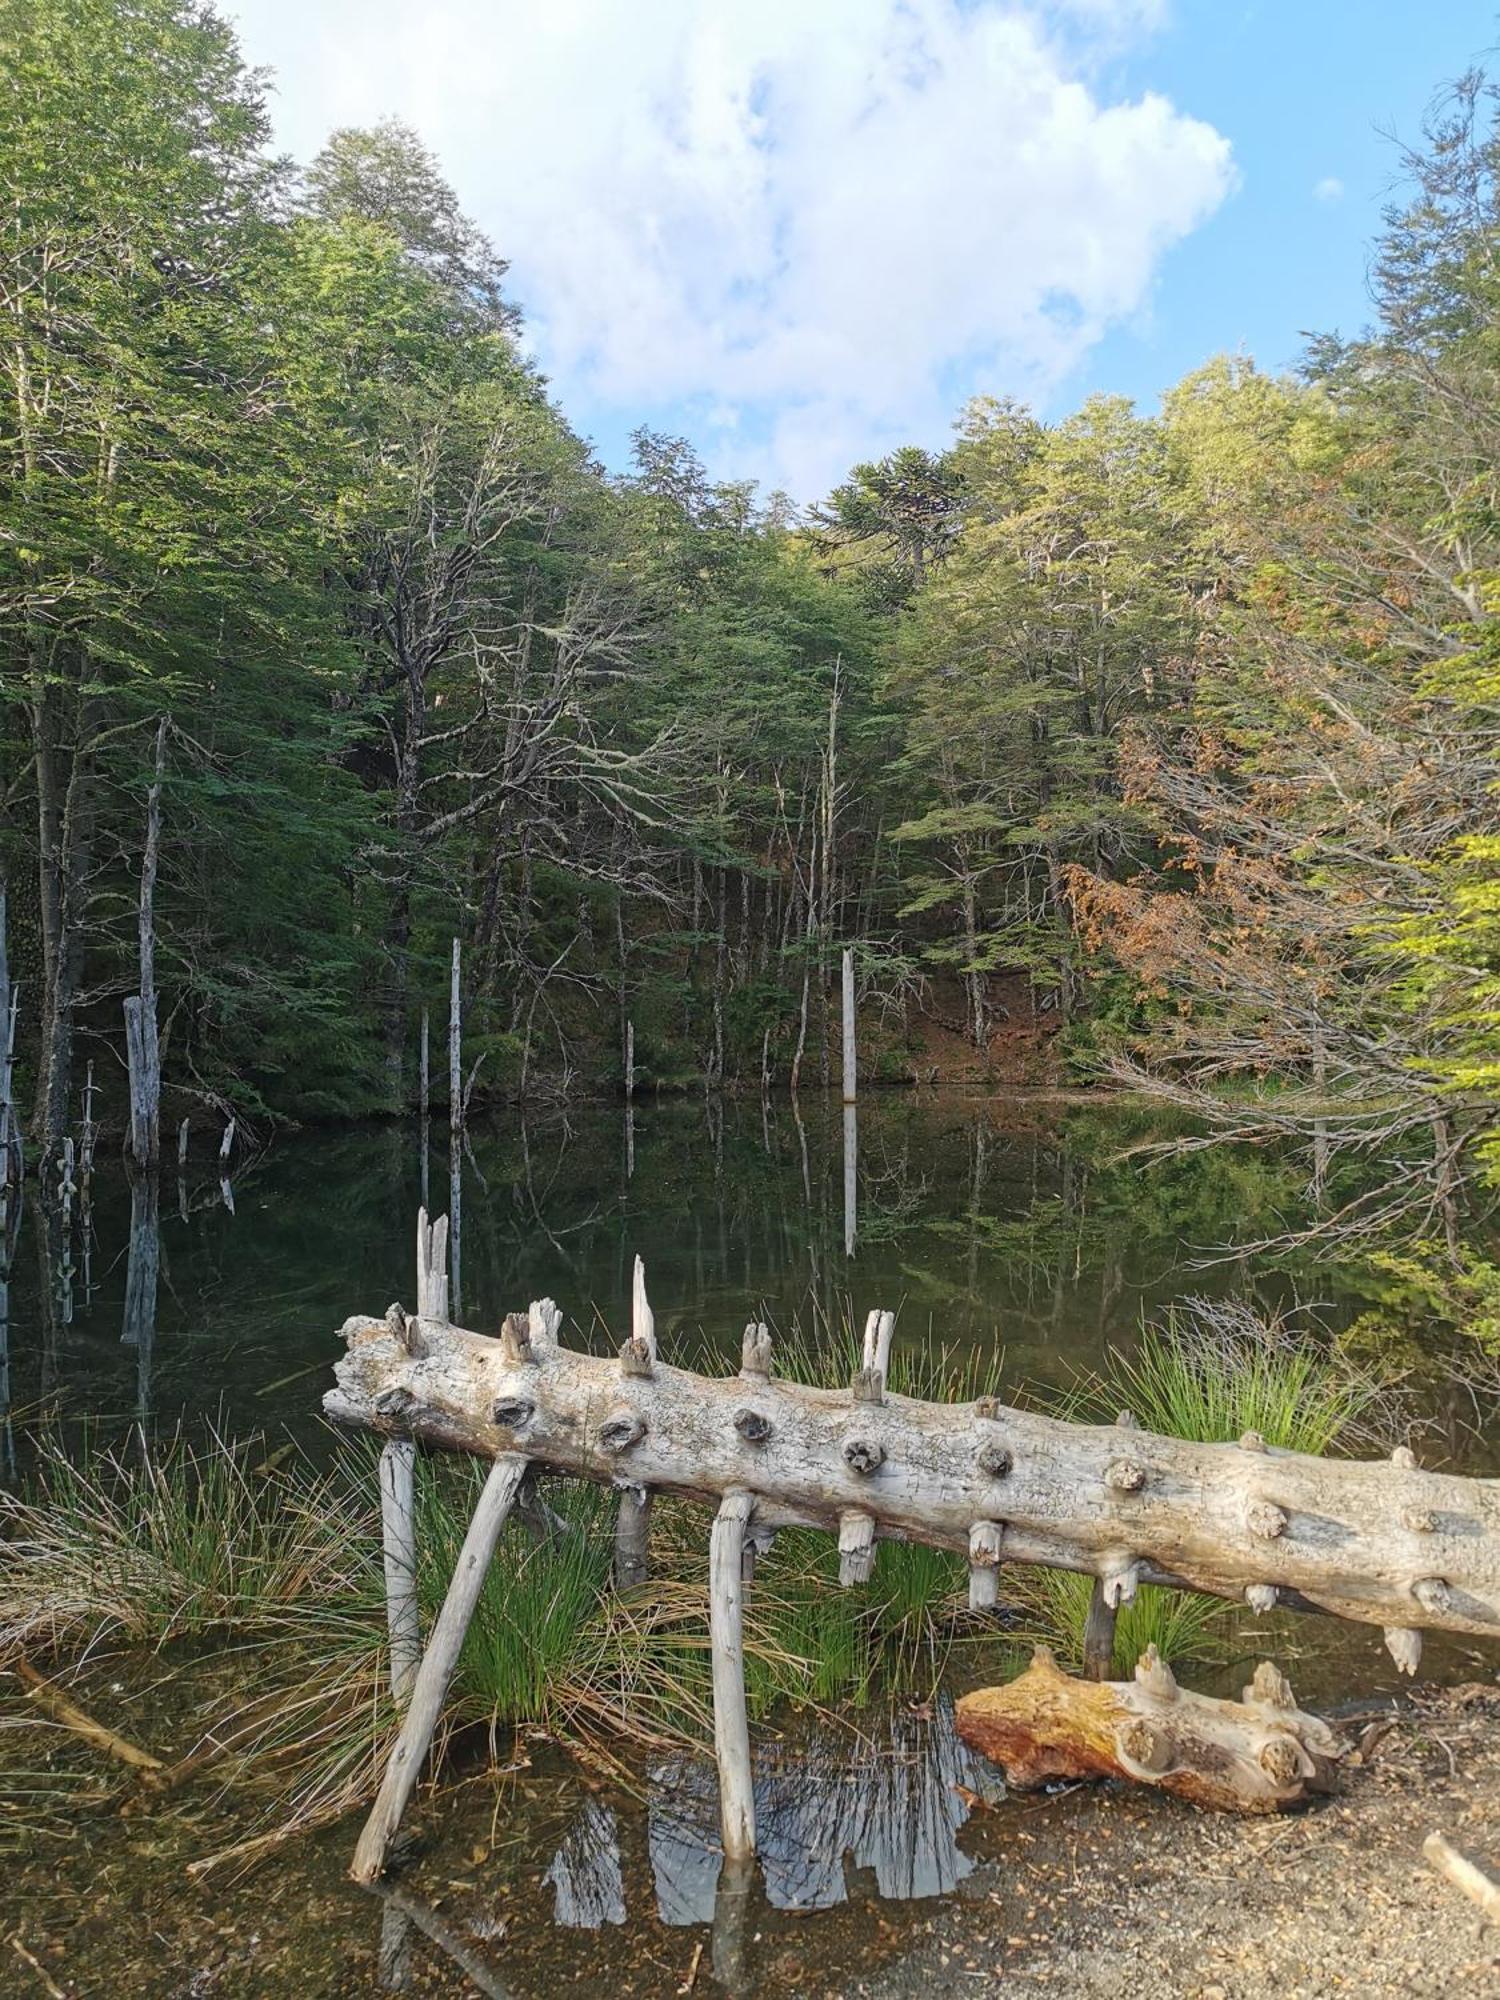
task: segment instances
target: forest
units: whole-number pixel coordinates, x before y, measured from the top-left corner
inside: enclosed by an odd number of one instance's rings
[[[228,24],[187,0],[37,0],[6,11],[0,581],[0,829],[14,1056],[6,1146],[46,1172],[79,1122],[90,1063],[105,1127],[124,1127],[127,1001],[159,1045],[164,1118],[257,1129],[407,1112],[417,1092],[420,1019],[445,1032],[452,939],[464,968],[462,1090],[473,1106],[621,1090],[630,1044],[637,1089],[823,1087],[837,1063],[839,956],[855,952],[865,1074],[892,1085],[942,1074],[1143,1092],[1181,1112],[1193,1144],[1283,1145],[1305,1163],[1319,1245],[1383,1257],[1400,1306],[1500,1339],[1500,1275],[1475,1246],[1500,1154],[1500,829],[1493,753],[1500,691],[1500,338],[1496,332],[1500,136],[1494,87],[1478,73],[1448,89],[1370,253],[1371,326],[1355,338],[1313,337],[1293,375],[1221,355],[1173,387],[1154,414],[1102,397],[1055,422],[999,399],[959,411],[951,443],[856,466],[820,506],[717,481],[684,439],[639,430],[628,476],[605,471],[528,358],[503,255],[470,221],[421,137],[397,123],[337,131],[307,164],[272,156],[263,78],[245,68]]]

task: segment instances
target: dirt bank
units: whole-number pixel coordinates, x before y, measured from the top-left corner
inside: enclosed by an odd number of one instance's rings
[[[1340,1795],[1297,1817],[1248,1821],[1197,1815],[1161,1798],[1082,1790],[1036,1806],[1028,1824],[1014,1801],[972,1825],[971,1851],[983,1850],[987,1862],[939,1907],[915,1948],[844,1991],[878,2000],[928,1993],[972,1993],[993,1979],[997,1990],[1153,2000],[1315,2000],[1315,1996],[1500,1995],[1500,1930],[1421,1861],[1421,1841],[1436,1826],[1493,1870],[1500,1869],[1500,1688],[1490,1684],[1422,1694],[1347,1772]]]

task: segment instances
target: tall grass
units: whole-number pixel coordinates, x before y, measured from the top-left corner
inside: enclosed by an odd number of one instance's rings
[[[1105,1372],[1086,1385],[1073,1410],[1087,1403],[1101,1420],[1127,1407],[1146,1430],[1203,1442],[1231,1442],[1247,1432],[1258,1432],[1269,1445],[1314,1454],[1382,1441],[1383,1388],[1312,1337],[1299,1333],[1280,1317],[1263,1318],[1240,1302],[1193,1298],[1169,1309],[1161,1321],[1147,1327],[1135,1355],[1113,1352]]]

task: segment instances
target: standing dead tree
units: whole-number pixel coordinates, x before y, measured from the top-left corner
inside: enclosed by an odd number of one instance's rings
[[[879,1538],[907,1539],[964,1552],[971,1566],[971,1602],[994,1603],[999,1569],[1012,1562],[1059,1567],[1103,1579],[1111,1602],[1129,1602],[1142,1581],[1379,1624],[1399,1665],[1416,1670],[1422,1626],[1500,1637],[1500,1483],[1421,1471],[1405,1448],[1381,1462],[1332,1461],[1270,1448],[1254,1433],[1233,1444],[1198,1444],[1123,1426],[1084,1426],[985,1400],[945,1406],[886,1393],[891,1316],[872,1314],[861,1365],[847,1390],[819,1389],[773,1376],[771,1337],[756,1323],[746,1329],[740,1373],[720,1380],[666,1365],[637,1333],[612,1360],[561,1347],[561,1314],[549,1300],[507,1317],[496,1339],[450,1325],[432,1266],[442,1247],[426,1236],[425,1312],[349,1319],[342,1331],[348,1348],[323,1408],[337,1422],[491,1460],[494,1467],[411,1691],[403,1729],[354,1863],[358,1880],[378,1878],[424,1759],[489,1557],[527,1469],[688,1496],[718,1509],[710,1559],[716,1724],[725,1854],[742,1856],[755,1845],[742,1665],[742,1597],[749,1552],[787,1525],[819,1527],[838,1536],[843,1583],[867,1577]]]

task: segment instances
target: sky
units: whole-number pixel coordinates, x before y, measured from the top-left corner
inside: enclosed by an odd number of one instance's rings
[[[1369,318],[1366,266],[1382,208],[1400,188],[1401,157],[1442,85],[1500,44],[1496,0],[583,0],[224,0],[250,63],[270,68],[277,145],[307,162],[333,127],[399,116],[433,148],[466,208],[510,261],[509,290],[526,315],[526,341],[568,417],[612,469],[624,469],[637,424],[688,436],[716,478],[752,478],[805,504],[823,497],[852,464],[913,441],[940,449],[972,395],[1014,396],[1055,420],[1096,392],[1126,393],[1146,408],[1180,375],[1220,351],[1244,352],[1271,369],[1293,366],[1309,331],[1355,331]]]

